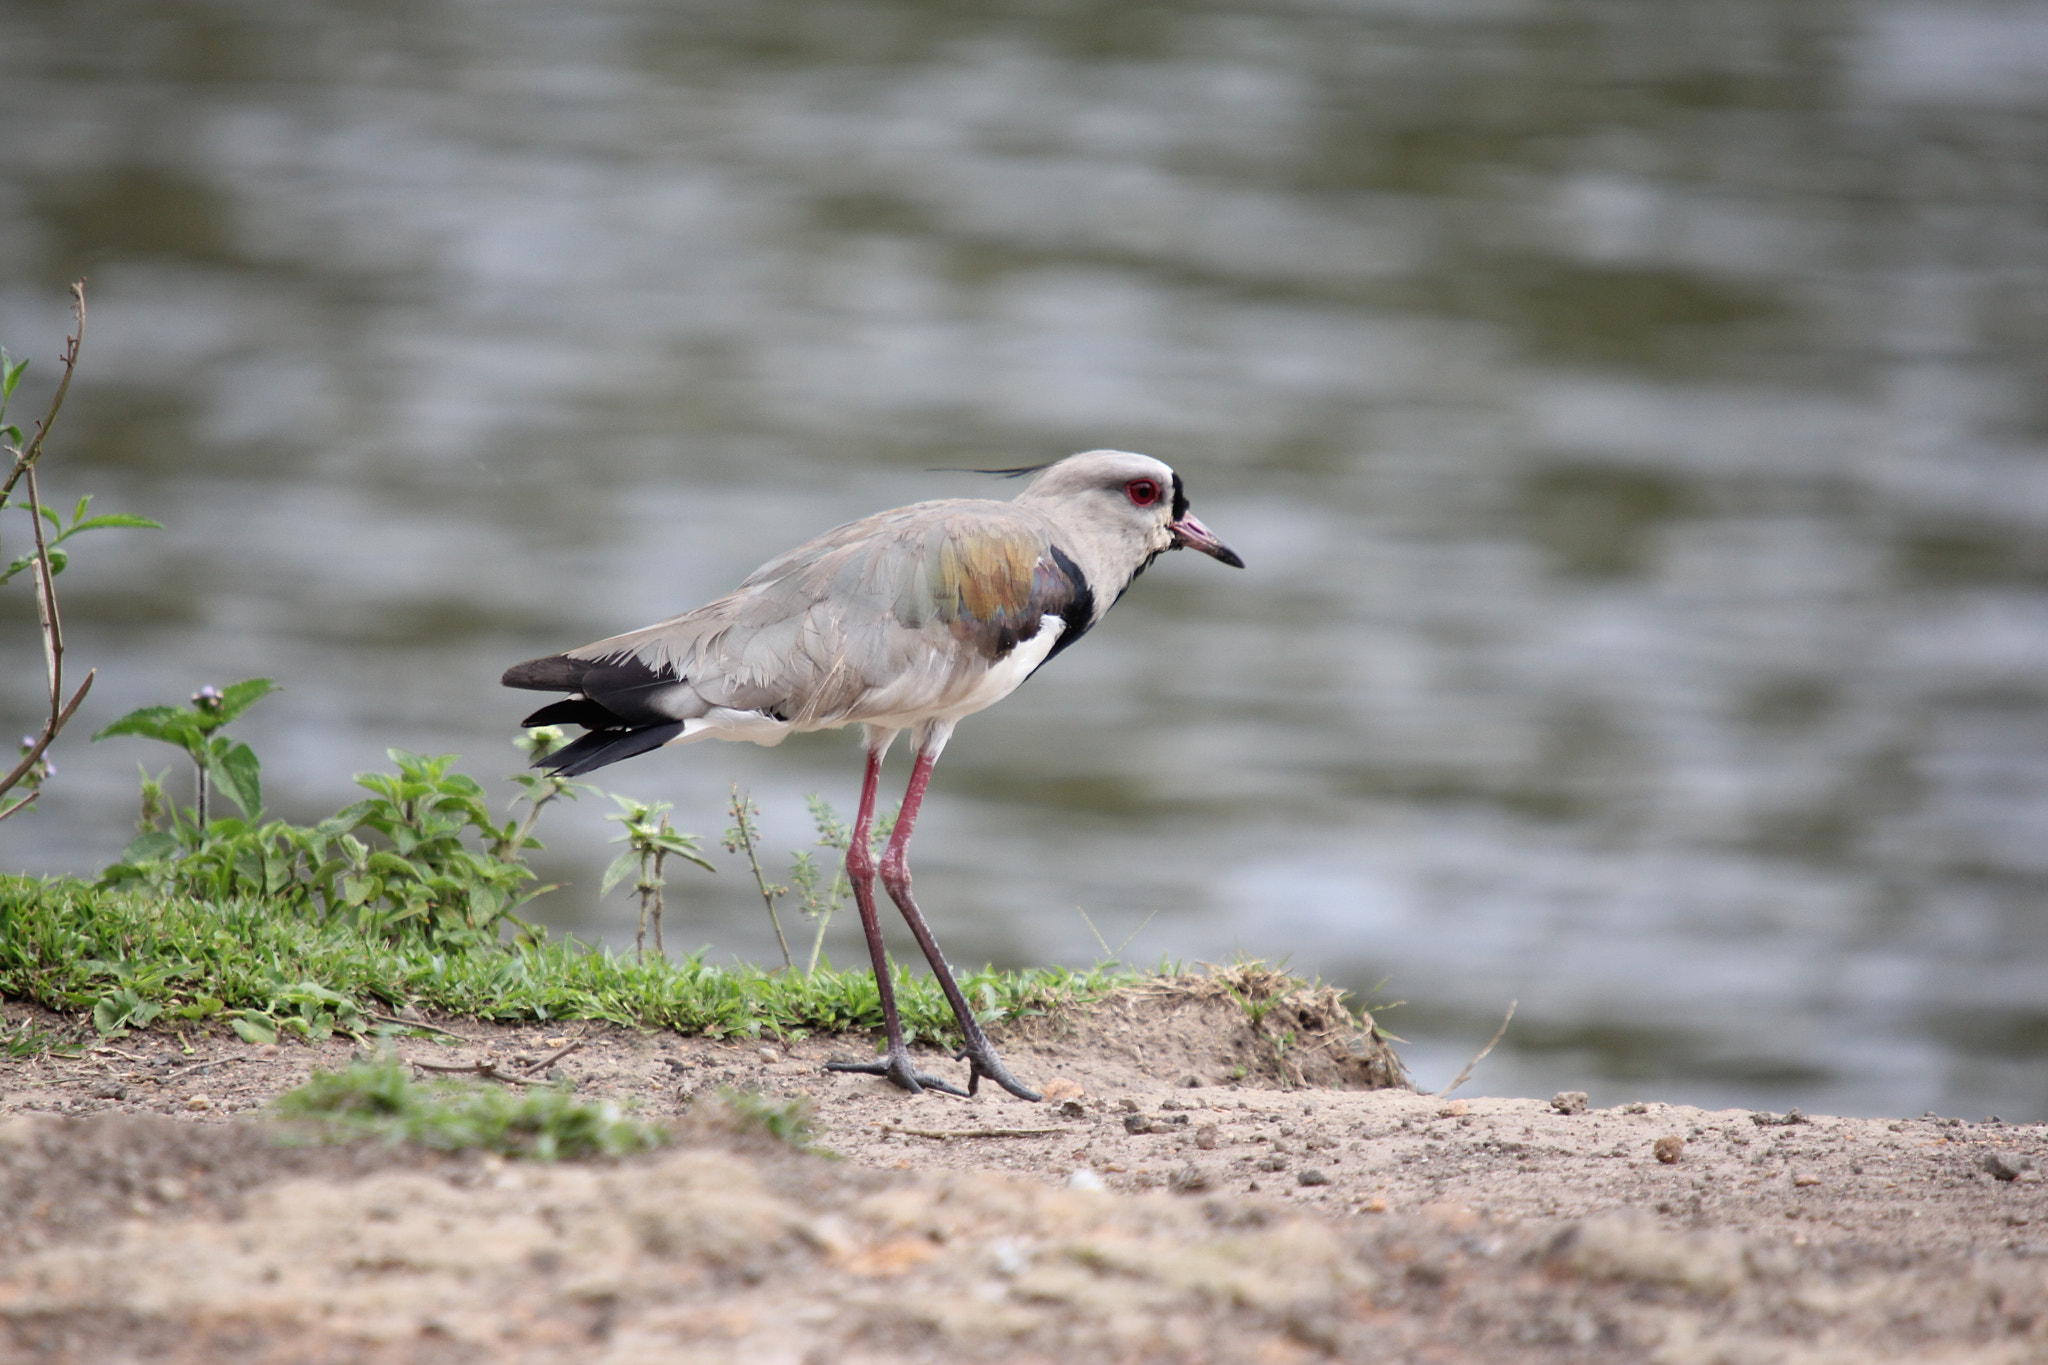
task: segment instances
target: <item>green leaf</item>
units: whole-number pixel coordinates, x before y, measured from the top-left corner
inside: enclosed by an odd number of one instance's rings
[[[91,739],[95,742],[108,737],[131,734],[160,739],[165,738],[165,727],[176,718],[184,714],[181,708],[165,705],[135,709],[94,734]]]
[[[212,723],[209,728],[217,728],[237,718],[256,702],[277,688],[271,679],[257,678],[234,683],[223,689],[218,709],[208,717]]]
[[[176,836],[167,832],[151,831],[139,835],[126,846],[121,855],[121,862],[130,865],[139,865],[170,857],[178,852],[181,846]]]
[[[217,786],[252,820],[257,817],[262,805],[259,760],[248,744],[238,742],[214,756],[212,775]]]
[[[601,882],[600,895],[608,894],[619,882],[627,877],[636,875],[639,867],[639,854],[633,850],[617,856],[608,867]]]
[[[64,533],[68,535],[88,530],[115,527],[147,529],[163,529],[162,523],[134,514],[114,513],[98,515],[86,520],[76,522]]]
[[[274,1025],[263,1015],[254,1011],[244,1011],[230,1019],[230,1024],[235,1033],[247,1042],[259,1045],[275,1043],[277,1034]]]

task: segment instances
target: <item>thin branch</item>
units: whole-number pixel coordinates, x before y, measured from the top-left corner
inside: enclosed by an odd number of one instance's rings
[[[1502,1039],[1514,1014],[1518,1000],[1511,1000],[1502,1023],[1491,1039],[1464,1068],[1451,1083],[1438,1093],[1437,1098],[1444,1098],[1469,1079],[1476,1067]]]
[[[949,1141],[956,1138],[1005,1137],[1030,1137],[1056,1135],[1074,1130],[1060,1127],[1029,1128],[926,1129],[911,1128],[883,1122],[877,1126],[885,1136],[891,1133],[940,1141]]]
[[[509,1074],[498,1069],[495,1063],[488,1061],[456,1065],[431,1063],[414,1060],[408,1063],[417,1070],[438,1074],[472,1074],[482,1078],[510,1084],[533,1085],[548,1085],[548,1081]]]
[[[61,408],[75,369],[83,334],[86,314],[82,279],[71,286],[76,327],[67,338],[66,347],[60,358],[63,371],[49,409],[42,421],[37,424],[35,434],[24,450],[17,451],[15,464],[4,485],[0,485],[0,500],[4,498],[39,459],[44,441]]]
[[[251,1059],[235,1055],[205,1061],[173,1071],[155,1079],[162,1083],[167,1083],[172,1080],[216,1066],[237,1064]]]
[[[68,722],[88,692],[97,670],[89,671],[78,690],[58,715],[54,724],[43,731],[21,761],[0,780],[0,795],[18,783],[42,756],[54,739],[64,723]],[[0,808],[0,820],[29,807],[41,793],[33,792],[13,805]]]
[[[0,782],[0,795],[10,790],[26,777],[76,710],[91,685],[92,672],[67,704],[64,699],[62,660],[64,650],[62,628],[34,466],[42,453],[44,442],[57,417],[74,374],[85,325],[83,281],[72,285],[76,327],[68,337],[62,357],[63,372],[48,410],[25,449],[14,452],[14,465],[0,491],[0,506],[19,481],[26,480],[27,508],[34,533],[35,555],[33,563],[37,610],[45,660],[50,716],[27,754]],[[41,793],[35,789],[26,797],[0,810],[0,821],[32,805]]]
[[[582,1036],[571,1041],[546,1057],[523,1066],[522,1070],[528,1074],[543,1073],[560,1060],[583,1047],[585,1040]]]
[[[475,1041],[465,1035],[422,1021],[404,1019],[400,1017],[371,1011],[363,1011],[367,1016],[378,1021],[443,1035],[466,1042]]]
[[[37,598],[36,602],[45,658],[51,725],[55,724],[62,702],[62,658],[64,650],[61,618],[56,599],[36,475],[32,466],[26,472],[27,505],[33,528],[36,554],[32,567]]]

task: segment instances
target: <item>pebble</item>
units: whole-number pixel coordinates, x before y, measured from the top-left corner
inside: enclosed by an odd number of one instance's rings
[[[1102,1177],[1093,1170],[1082,1168],[1073,1171],[1068,1177],[1066,1183],[1068,1188],[1082,1191],[1095,1192],[1104,1191],[1106,1187]]]
[[[185,1108],[194,1111],[204,1111],[213,1108],[213,1101],[205,1094],[201,1093],[192,1095],[186,1102]]]
[[[1218,1125],[1213,1122],[1199,1126],[1195,1131],[1193,1140],[1196,1147],[1202,1150],[1213,1150],[1218,1144]]]
[[[1668,1134],[1656,1139],[1653,1145],[1653,1151],[1657,1161],[1664,1164],[1675,1164],[1681,1159],[1685,1146],[1685,1140],[1678,1135]]]
[[[1307,1186],[1319,1186],[1331,1183],[1330,1178],[1325,1172],[1315,1168],[1304,1168],[1297,1174],[1297,1180],[1300,1185]]]
[[[1212,1187],[1213,1179],[1210,1172],[1191,1163],[1173,1172],[1168,1179],[1169,1188],[1176,1193],[1190,1194],[1205,1191]]]
[[[1446,1118],[1461,1117],[1469,1113],[1469,1106],[1465,1100],[1460,1099],[1451,1101],[1438,1109],[1437,1113],[1438,1117]]]
[[[128,1087],[123,1083],[109,1079],[102,1079],[92,1083],[88,1092],[91,1097],[100,1099],[125,1100],[128,1095]]]
[[[1588,1093],[1581,1091],[1561,1091],[1554,1095],[1550,1102],[1552,1108],[1561,1114],[1571,1115],[1584,1113],[1588,1106]]]
[[[1981,1155],[1978,1163],[1981,1169],[1998,1181],[2007,1182],[2016,1180],[2031,1164],[2027,1158],[1991,1149]]]

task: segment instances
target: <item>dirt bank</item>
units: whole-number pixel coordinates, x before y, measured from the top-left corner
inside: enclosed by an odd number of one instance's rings
[[[1530,1361],[1799,1362],[2048,1361],[2048,1128],[1951,1120],[1779,1119],[1650,1103],[1574,1113],[1544,1101],[1345,1088],[1395,1080],[1398,1062],[1303,998],[1269,1011],[1256,1030],[1227,996],[1163,990],[1123,996],[1071,1020],[1012,1029],[1002,1043],[1015,1071],[1047,1088],[1047,1103],[908,1095],[818,1069],[865,1040],[812,1040],[789,1046],[596,1030],[448,1023],[462,1038],[396,1044],[412,1060],[509,1064],[582,1041],[558,1066],[586,1093],[614,1096],[684,1125],[684,1141],[650,1158],[553,1168],[398,1151],[281,1149],[267,1141],[252,1111],[354,1045],[253,1047],[230,1038],[138,1035],[70,1059],[0,1060],[0,1361],[383,1362],[554,1361]],[[694,1098],[724,1084],[814,1097],[826,1160],[693,1121]]]

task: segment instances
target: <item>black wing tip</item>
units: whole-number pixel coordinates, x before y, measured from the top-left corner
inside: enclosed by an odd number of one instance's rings
[[[1014,479],[1036,474],[1050,468],[1055,461],[1035,465],[1018,467],[989,469],[981,468],[947,467],[931,467],[927,472],[947,472],[979,474]]]
[[[554,655],[528,661],[508,667],[501,676],[501,685],[510,688],[529,690],[574,691],[580,688],[583,676],[592,665],[587,661],[573,659],[566,655]]]

